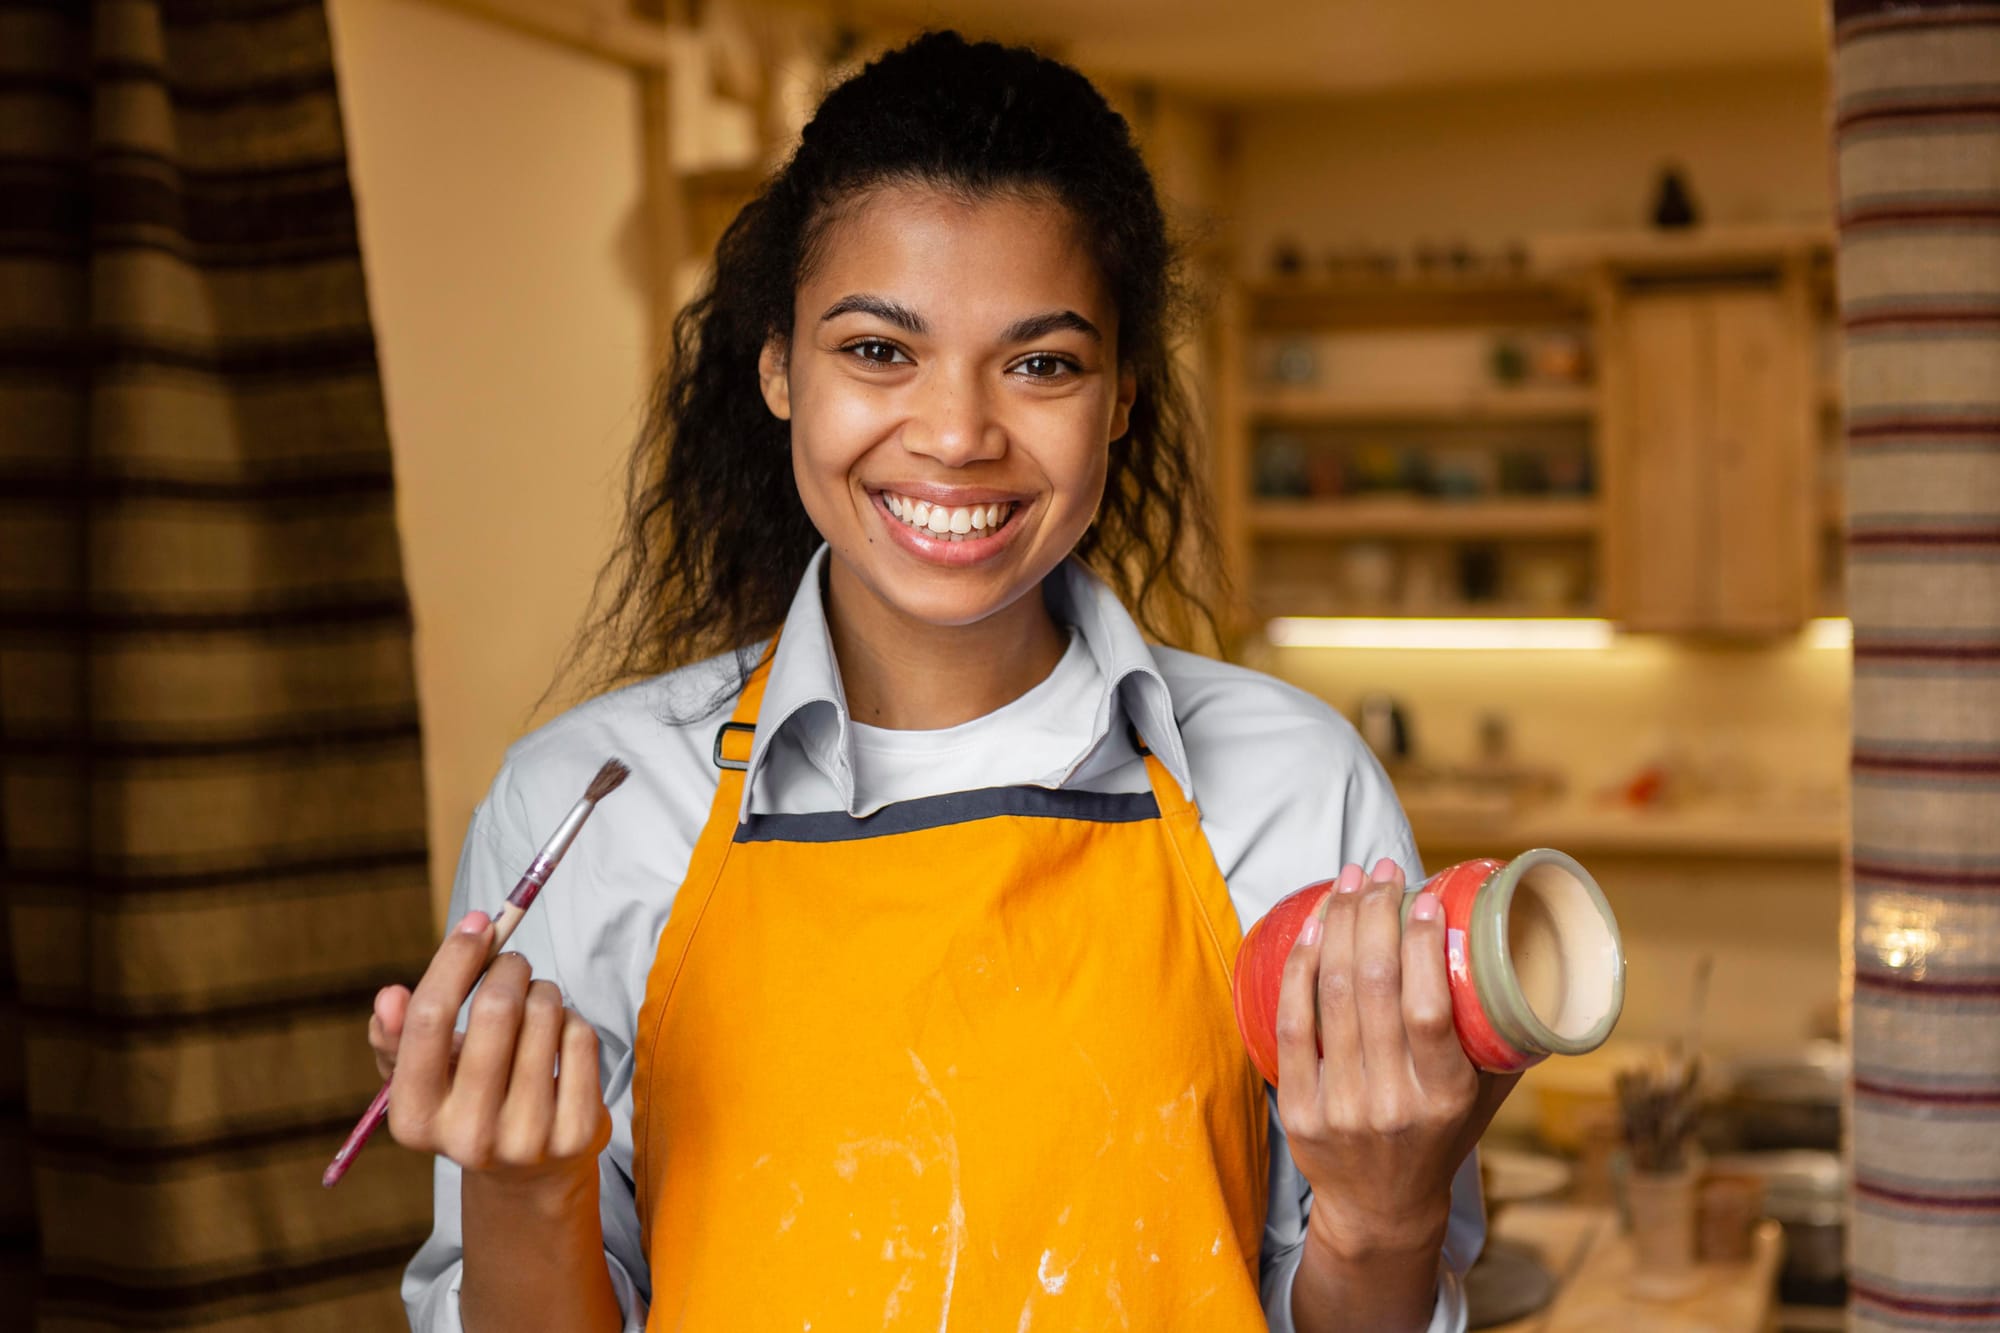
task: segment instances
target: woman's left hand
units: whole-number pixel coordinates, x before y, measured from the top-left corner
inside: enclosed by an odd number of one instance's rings
[[[1359,866],[1346,866],[1321,910],[1307,921],[1284,967],[1277,1012],[1278,1110],[1295,1162],[1314,1192],[1308,1230],[1332,1255],[1347,1259],[1439,1249],[1449,1220],[1452,1179],[1519,1075],[1495,1076],[1476,1069],[1463,1052],[1453,1027],[1442,914],[1436,897],[1420,892],[1403,927],[1404,873],[1386,858],[1366,877]]]

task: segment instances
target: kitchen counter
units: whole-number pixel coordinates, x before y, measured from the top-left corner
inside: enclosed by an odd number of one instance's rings
[[[1742,1263],[1701,1265],[1701,1286],[1687,1297],[1667,1302],[1640,1301],[1626,1292],[1633,1260],[1628,1239],[1619,1232],[1611,1209],[1561,1204],[1521,1203],[1500,1209],[1494,1234],[1536,1249],[1561,1283],[1553,1304],[1530,1318],[1494,1326],[1494,1333],[1704,1333],[1762,1333],[1776,1326],[1775,1278],[1783,1256],[1783,1236],[1775,1221],[1759,1222],[1751,1259]],[[1579,1260],[1578,1245],[1588,1243]],[[1577,1259],[1573,1273],[1564,1271]]]
[[[1655,810],[1639,810],[1556,802],[1509,807],[1430,793],[1419,787],[1399,792],[1419,846],[1435,862],[1431,847],[1500,849],[1502,854],[1539,846],[1555,846],[1580,856],[1632,854],[1839,862],[1847,840],[1847,822],[1841,811],[1771,810],[1752,813],[1719,804]]]

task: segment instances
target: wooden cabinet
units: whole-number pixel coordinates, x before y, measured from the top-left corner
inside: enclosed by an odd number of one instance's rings
[[[1813,314],[1802,267],[1729,274],[1605,274],[1599,337],[1605,353],[1606,610],[1624,626],[1637,630],[1765,636],[1798,628],[1814,613],[1820,594],[1820,489],[1816,443],[1819,406]]]

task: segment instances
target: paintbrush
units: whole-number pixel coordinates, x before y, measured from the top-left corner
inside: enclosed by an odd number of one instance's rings
[[[631,771],[615,757],[603,763],[581,799],[577,801],[519,879],[496,922],[482,974],[504,947],[597,804],[620,785]],[[392,1075],[376,1096],[323,1173],[322,1185],[330,1189],[345,1175],[359,1151],[377,1127],[387,1118]]]

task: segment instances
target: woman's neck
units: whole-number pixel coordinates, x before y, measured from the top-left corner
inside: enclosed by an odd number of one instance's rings
[[[976,719],[1020,697],[1049,676],[1067,648],[1067,636],[1056,623],[1038,589],[974,625],[939,626],[913,620],[896,612],[838,568],[829,571],[826,601],[827,618],[851,717],[862,723],[893,730],[938,730]]]

